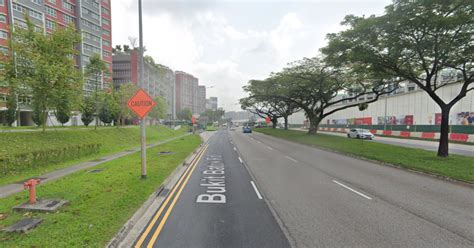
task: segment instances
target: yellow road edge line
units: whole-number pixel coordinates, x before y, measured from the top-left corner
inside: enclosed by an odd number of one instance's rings
[[[173,200],[173,201],[167,210],[160,223],[149,242],[147,248],[152,248],[161,231],[169,216],[174,207],[175,204],[179,198],[181,193],[187,184],[187,183],[193,172],[197,166],[197,165],[203,156],[204,154],[203,152],[198,159],[196,164],[194,166],[191,171],[187,176],[185,181],[184,182],[181,186],[176,196]],[[207,150],[208,146],[204,149]]]
[[[179,188],[179,184],[184,180],[185,176],[182,176],[176,184],[171,193],[169,193],[167,197],[163,203],[160,207],[158,211],[154,216],[152,220],[147,227],[140,237],[140,238],[134,247],[137,248],[141,247],[141,246],[146,238],[158,219],[165,207],[167,205],[175,191]],[[204,152],[207,148],[208,144],[206,144],[197,155],[186,170],[183,175],[186,175],[187,172],[191,170],[193,166],[197,163],[198,159]]]

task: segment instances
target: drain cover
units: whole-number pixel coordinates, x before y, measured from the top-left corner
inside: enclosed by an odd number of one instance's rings
[[[39,225],[42,221],[42,219],[38,219],[28,218],[20,221],[4,229],[5,232],[27,232],[27,231],[32,229]]]
[[[95,169],[87,172],[91,173],[98,173],[103,171],[105,169]]]
[[[157,153],[160,155],[165,155],[174,154],[174,152],[168,151],[164,151]]]

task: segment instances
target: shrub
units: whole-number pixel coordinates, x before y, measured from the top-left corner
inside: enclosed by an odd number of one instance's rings
[[[87,144],[81,144],[55,148],[45,149],[6,155],[0,158],[1,171],[3,175],[18,173],[28,169],[53,163],[57,163],[68,160],[74,159],[93,154],[98,153],[101,145],[97,143],[91,143]]]

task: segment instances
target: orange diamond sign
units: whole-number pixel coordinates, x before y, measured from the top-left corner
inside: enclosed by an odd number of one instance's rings
[[[128,103],[128,107],[134,112],[142,119],[147,115],[149,111],[150,111],[157,105],[156,103],[143,89],[139,89],[134,96],[130,99]]]

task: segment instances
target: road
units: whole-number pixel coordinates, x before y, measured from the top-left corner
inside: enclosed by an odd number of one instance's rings
[[[289,242],[267,204],[263,199],[258,189],[258,185],[254,182],[231,143],[227,132],[219,132],[209,139],[207,148],[203,154],[199,155],[200,160],[190,165],[187,171],[174,188],[169,191],[168,196],[161,207],[155,214],[148,225],[135,243],[135,247],[276,247],[290,247]]]
[[[155,214],[136,242],[137,247],[349,247],[474,247],[474,188],[453,183],[399,169],[380,165],[286,141],[257,133],[244,134],[239,131],[222,130],[216,133],[210,140],[206,149],[170,191],[162,206]]]
[[[418,148],[431,151],[438,151],[438,142],[436,141],[421,140],[411,139],[407,139],[391,137],[385,137],[377,136],[370,142],[375,142],[394,145],[412,148]],[[467,156],[474,156],[474,145],[468,145],[453,143],[449,143],[449,150],[451,154],[455,154]],[[331,132],[317,131],[320,133],[338,136],[346,137],[348,136],[344,133]],[[293,130],[303,131],[307,132],[307,130],[297,129]]]
[[[350,246],[373,247],[474,247],[474,188],[460,185],[386,166],[376,164],[286,141],[257,133],[246,135],[236,131],[231,136],[245,162],[255,177],[266,197],[279,216],[298,247],[343,247]]]

